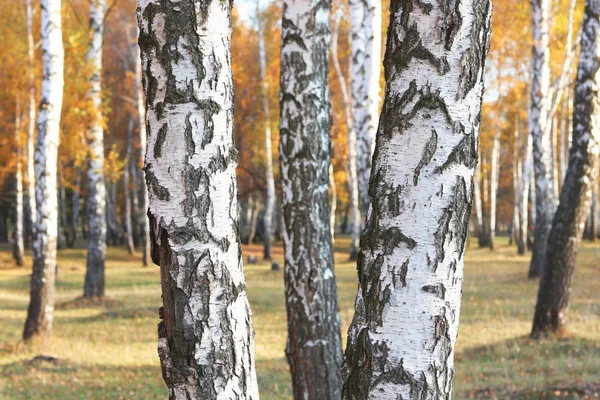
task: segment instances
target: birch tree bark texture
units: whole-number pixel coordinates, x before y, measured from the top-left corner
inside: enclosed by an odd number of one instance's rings
[[[355,316],[349,329],[345,360],[343,399],[448,399],[451,395],[454,348],[458,328],[464,260],[463,256],[473,200],[473,176],[477,158],[484,65],[489,45],[491,2],[486,0],[424,2],[408,0],[392,0],[386,52],[384,62],[386,90],[376,141],[370,188],[371,210],[362,238],[358,264],[359,283],[355,306]]]
[[[366,218],[370,203],[368,191],[372,157],[375,143],[375,136],[377,129],[380,86],[379,81],[381,66],[381,37],[382,11],[381,0],[349,0],[352,61],[351,59],[352,81],[352,118],[357,139],[356,147],[357,159],[357,172],[362,218]]]
[[[536,217],[534,229],[534,241],[528,278],[534,278],[540,276],[543,272],[545,261],[547,240],[551,225],[553,197],[550,184],[551,178],[551,131],[548,126],[548,113],[550,105],[549,90],[550,81],[549,58],[549,24],[550,0],[532,0],[532,30],[533,34],[532,61],[532,80],[531,101],[528,114],[528,126],[532,139],[533,166],[535,179]]]
[[[30,301],[23,336],[24,341],[36,336],[45,336],[51,334],[54,306],[58,214],[57,187],[57,162],[60,120],[63,94],[63,71],[64,55],[61,26],[61,0],[41,0],[41,28],[43,75],[41,97],[37,120],[37,135],[35,153],[35,161],[37,218],[34,230],[33,255],[33,268],[31,278]]]
[[[90,4],[90,25],[89,29],[90,37],[87,54],[87,61],[92,70],[89,80],[90,86],[89,97],[92,103],[94,115],[88,134],[89,157],[87,174],[88,178],[87,201],[87,210],[89,225],[89,230],[86,269],[84,288],[84,297],[103,297],[105,292],[105,266],[107,229],[106,216],[106,193],[104,175],[104,146],[101,107],[102,101],[101,97],[102,87],[101,83],[104,18],[107,6],[105,0],[92,0]]]
[[[160,266],[163,304],[160,314],[158,350],[164,379],[169,390],[169,399],[258,399],[254,357],[254,342],[250,311],[242,267],[239,231],[237,189],[235,174],[237,154],[233,141],[233,84],[231,68],[231,2],[186,0],[171,2],[160,0],[139,0],[138,7],[139,42],[141,53],[148,133],[148,146],[144,167],[149,194],[149,220],[153,262]]]
[[[597,180],[600,149],[600,98],[598,97],[600,88],[600,0],[587,0],[585,4],[580,55],[576,80],[573,115],[573,138],[569,156],[569,163],[561,194],[560,201],[553,222],[548,241],[545,272],[541,279],[531,335],[535,338],[544,333],[562,333],[566,327],[571,289],[571,283],[577,255],[582,237],[584,224],[588,213],[594,184]]]
[[[294,399],[340,399],[342,386],[341,371],[342,349],[334,270],[328,186],[332,148],[330,136],[331,118],[328,84],[328,56],[330,40],[329,15],[331,4],[329,0],[283,0],[280,93],[280,157],[281,163],[284,260],[284,275],[287,313],[288,338],[286,353],[291,368]]]

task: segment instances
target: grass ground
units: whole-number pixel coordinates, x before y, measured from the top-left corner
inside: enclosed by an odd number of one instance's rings
[[[109,248],[106,276],[108,301],[97,303],[74,301],[81,294],[85,267],[85,249],[70,249],[59,252],[56,311],[53,336],[47,343],[24,346],[20,342],[28,301],[30,268],[14,268],[8,247],[0,247],[0,399],[166,399],[156,351],[157,308],[161,305],[158,267],[141,268],[138,256],[130,256],[122,249]],[[538,282],[525,279],[528,258],[519,256],[503,242],[495,252],[475,248],[474,240],[467,252],[460,331],[457,345],[454,398],[509,399],[593,398],[600,394],[600,245],[586,244],[582,249],[575,274],[568,337],[558,340],[546,339],[536,342],[528,339]],[[272,272],[267,263],[244,266],[256,333],[256,360],[261,398],[267,400],[291,399],[289,372],[284,355],[286,332],[282,271]],[[341,239],[336,242],[336,267],[343,336],[351,319],[356,286],[355,265],[346,261],[347,240]],[[37,354],[50,354],[58,358],[58,362],[32,361]],[[261,255],[261,246],[246,246],[243,254]],[[273,257],[282,262],[282,250],[278,246]],[[28,252],[25,265],[32,265]]]

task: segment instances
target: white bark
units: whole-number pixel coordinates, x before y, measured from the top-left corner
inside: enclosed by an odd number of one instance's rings
[[[164,379],[168,387],[170,399],[256,400],[258,396],[254,357],[254,342],[250,310],[242,267],[236,177],[236,152],[233,141],[233,81],[231,69],[231,3],[212,0],[167,2],[160,0],[140,0],[138,8],[139,37],[144,77],[148,142],[144,168],[149,192],[149,213],[153,263],[160,265],[163,303],[159,335],[158,349]]]
[[[262,96],[262,103],[265,127],[265,155],[266,177],[266,183],[267,189],[265,202],[264,225],[264,260],[271,260],[271,249],[273,233],[272,224],[273,226],[273,216],[275,204],[275,187],[273,171],[272,141],[271,138],[271,123],[268,96],[268,82],[266,76],[266,55],[263,35],[264,34],[260,15],[257,8],[257,20],[258,26],[259,48],[260,72]]]
[[[334,66],[341,90],[344,103],[347,131],[348,157],[348,176],[349,198],[351,214],[351,225],[350,259],[355,261],[358,254],[359,245],[359,241],[362,225],[361,209],[359,197],[359,180],[357,176],[357,137],[355,129],[352,119],[352,103],[347,90],[346,82],[340,67],[337,51],[337,44],[340,19],[343,15],[341,10],[336,13],[334,29],[332,39],[331,51]]]
[[[15,223],[13,235],[13,257],[17,266],[23,266],[24,246],[24,231],[23,227],[24,217],[23,190],[22,149],[20,137],[21,123],[21,113],[18,98],[17,101],[15,124],[15,139],[17,159],[15,175]]]
[[[390,23],[385,61],[386,91],[377,137],[371,185],[371,209],[361,241],[358,270],[359,282],[354,318],[348,333],[344,399],[450,399],[454,367],[453,358],[459,318],[465,247],[473,197],[473,177],[476,164],[485,57],[489,46],[491,3],[487,0],[420,2],[392,0],[390,11]]]
[[[90,35],[86,60],[91,69],[91,75],[88,80],[90,86],[88,94],[93,108],[93,119],[87,133],[89,152],[87,203],[87,211],[89,226],[86,272],[84,287],[84,297],[99,297],[104,296],[105,289],[104,266],[106,254],[106,237],[107,233],[106,214],[106,192],[104,178],[104,148],[101,106],[102,101],[101,96],[102,54],[104,23],[104,18],[106,10],[106,0],[92,0],[90,4],[90,22],[89,31]]]
[[[131,203],[130,199],[129,174],[129,168],[128,168],[130,160],[133,154],[133,137],[134,121],[131,117],[128,122],[128,135],[125,165],[123,171],[124,202],[125,210],[124,216],[125,234],[125,242],[129,254],[133,254],[134,248]]]
[[[493,251],[494,247],[494,244],[496,228],[496,213],[497,197],[499,178],[500,145],[500,132],[496,131],[494,135],[493,146],[492,150],[491,171],[490,215],[490,231],[489,246]]]
[[[523,153],[523,158],[521,170],[521,184],[519,194],[519,231],[517,240],[518,246],[518,253],[521,255],[525,254],[525,250],[527,245],[527,241],[529,230],[529,218],[528,213],[529,209],[528,205],[530,196],[530,187],[532,172],[532,135],[528,132],[526,132],[525,147]],[[535,211],[534,205],[532,208],[532,217]],[[532,205],[536,202],[532,201]]]
[[[35,118],[36,114],[35,107],[35,95],[34,50],[33,33],[32,29],[33,21],[33,10],[31,0],[26,0],[26,11],[27,23],[28,45],[29,79],[29,117],[27,143],[27,171],[28,193],[28,205],[30,214],[30,225],[32,228],[32,235],[34,234],[33,229],[35,227],[37,214],[36,209],[35,180],[34,155],[35,131]]]
[[[36,196],[37,212],[33,248],[33,270],[31,280],[31,297],[23,336],[25,341],[35,335],[43,335],[51,332],[54,306],[54,294],[56,259],[58,211],[57,198],[57,161],[59,138],[60,117],[62,106],[63,84],[63,66],[64,56],[61,27],[61,0],[41,0],[41,22],[43,77],[41,97],[37,120],[37,128],[38,132],[35,151]]]
[[[349,0],[350,18],[352,60],[351,64],[352,70],[352,87],[353,121],[357,139],[357,169],[362,218],[366,218],[370,201],[368,192],[372,158],[378,121],[380,93],[379,81],[381,72],[381,46],[382,12],[381,0]]]
[[[480,248],[486,242],[485,235],[486,235],[483,214],[482,202],[481,183],[481,163],[478,159],[478,162],[475,168],[473,183],[474,181],[474,200],[477,223],[477,230]]]

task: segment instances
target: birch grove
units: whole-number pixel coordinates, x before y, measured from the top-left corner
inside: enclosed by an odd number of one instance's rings
[[[37,137],[35,151],[35,180],[37,215],[34,231],[33,254],[33,269],[31,277],[30,301],[23,336],[24,341],[36,336],[46,336],[51,333],[54,310],[55,276],[56,262],[58,214],[57,193],[57,160],[59,140],[59,130],[62,105],[63,83],[63,65],[64,55],[61,26],[61,0],[41,0],[41,25],[43,76],[41,96],[37,120]]]
[[[491,2],[484,0],[430,3],[426,4],[391,0],[390,22],[385,61],[386,90],[377,137],[371,180],[371,209],[362,238],[358,264],[359,283],[354,318],[349,329],[343,395],[344,399],[393,399],[404,398],[437,399],[450,397],[454,372],[453,358],[459,317],[465,246],[473,199],[473,176],[477,160],[480,107],[482,98],[484,65],[489,43],[491,16]]]
[[[149,216],[153,263],[160,265],[163,306],[160,311],[158,354],[170,399],[258,399],[254,354],[254,342],[251,315],[242,268],[236,178],[236,152],[233,142],[233,84],[231,68],[231,2],[207,1],[201,3],[189,0],[173,3],[160,0],[140,0],[138,6],[139,42],[141,53],[148,133],[148,147],[145,160],[145,172],[149,195]]]

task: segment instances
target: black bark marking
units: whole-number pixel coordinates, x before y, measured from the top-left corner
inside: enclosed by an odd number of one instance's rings
[[[423,152],[423,154],[419,163],[415,169],[413,180],[413,184],[416,186],[418,183],[418,179],[421,171],[424,166],[428,165],[436,151],[437,147],[438,136],[436,131],[432,129],[432,134],[426,143]]]
[[[146,180],[149,191],[153,194],[160,200],[169,201],[170,199],[170,193],[167,188],[161,185],[154,173],[153,173],[151,165],[147,164],[143,169],[145,172]]]
[[[443,300],[445,299],[445,295],[446,289],[443,283],[441,283],[437,285],[427,285],[422,287],[422,291],[433,294]]]
[[[154,158],[160,158],[162,155],[162,147],[166,139],[168,128],[168,123],[164,123],[158,131],[157,133],[157,137],[154,145],[153,152]]]
[[[457,146],[455,146],[445,162],[434,170],[434,173],[443,173],[450,167],[454,165],[464,165],[470,168],[474,168],[477,163],[477,138],[474,131],[464,136]]]
[[[408,271],[409,261],[411,260],[407,259],[402,265],[400,268],[400,273],[398,274],[394,274],[393,276],[394,282],[394,286],[398,285],[397,284],[396,277],[398,276],[399,279],[402,286],[402,287],[406,287],[407,284],[406,279]]]
[[[445,255],[444,245],[447,236],[450,231],[450,223],[452,218],[453,212],[451,208],[446,208],[441,217],[438,221],[438,228],[434,235],[435,251],[435,258],[431,261],[433,261],[431,266],[433,272],[437,271],[439,264],[444,261]]]
[[[447,2],[440,2],[441,7],[444,15],[444,24],[441,30],[443,37],[445,50],[450,51],[452,47],[455,37],[462,25],[463,19],[459,8],[460,4],[460,0],[451,0]]]

